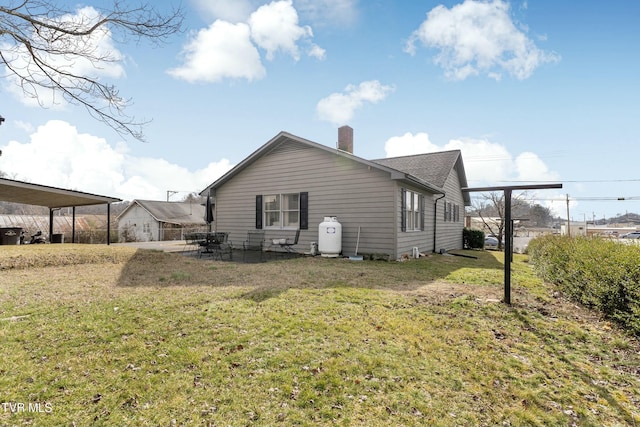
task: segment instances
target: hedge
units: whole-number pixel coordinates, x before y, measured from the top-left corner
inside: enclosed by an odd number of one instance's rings
[[[463,232],[463,240],[464,248],[473,249],[480,249],[484,248],[484,232],[477,230],[472,230],[464,227]]]
[[[533,239],[528,246],[530,260],[537,273],[543,280],[556,284],[565,295],[586,306],[599,309],[605,316],[616,321],[636,335],[640,335],[640,246],[632,245],[598,238],[547,236]]]

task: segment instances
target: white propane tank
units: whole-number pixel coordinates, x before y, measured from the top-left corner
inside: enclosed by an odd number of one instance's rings
[[[338,257],[342,250],[341,242],[342,240],[342,225],[338,222],[337,217],[324,217],[324,221],[319,224],[319,233],[318,246],[321,256],[326,257]]]

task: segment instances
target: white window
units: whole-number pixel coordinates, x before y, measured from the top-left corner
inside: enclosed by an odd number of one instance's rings
[[[449,222],[452,221],[452,205],[450,202],[446,202],[444,205],[445,208],[444,213],[444,220],[445,222]]]
[[[406,225],[406,230],[409,231],[421,230],[422,226],[421,220],[422,210],[421,195],[415,192],[407,190],[405,193]]]
[[[444,221],[449,222],[459,222],[460,220],[460,206],[456,204],[454,204],[450,202],[446,202],[445,205],[444,217]]]
[[[300,222],[300,196],[298,192],[293,194],[264,195],[264,220],[265,228],[288,228],[295,229],[299,228]]]
[[[264,195],[264,219],[265,227],[280,227],[280,195]]]

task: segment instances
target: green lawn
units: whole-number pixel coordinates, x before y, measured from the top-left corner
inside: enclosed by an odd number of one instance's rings
[[[304,258],[249,265],[188,258],[180,255],[118,247],[68,245],[0,246],[0,425],[59,426],[172,426],[287,426],[540,425],[617,426],[640,424],[640,346],[637,341],[597,315],[568,302],[534,277],[525,257],[517,255],[513,266],[512,307],[502,304],[502,253],[472,252],[478,259],[437,255],[402,263]]]

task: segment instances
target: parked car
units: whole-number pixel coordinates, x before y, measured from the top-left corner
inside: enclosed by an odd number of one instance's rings
[[[619,237],[622,237],[620,238],[636,239],[640,239],[640,231],[636,231],[628,233],[627,233]]]
[[[497,238],[493,236],[486,236],[484,241],[484,245],[485,249],[496,249],[498,248],[498,244],[499,242]]]

